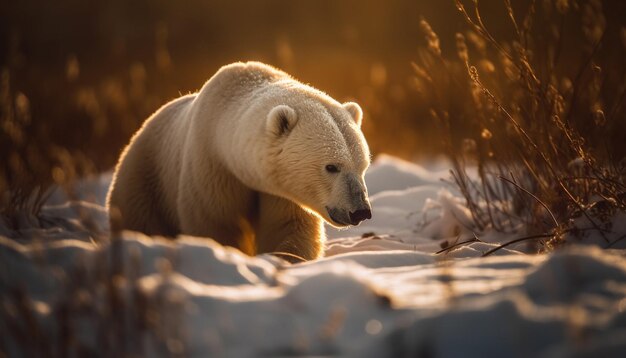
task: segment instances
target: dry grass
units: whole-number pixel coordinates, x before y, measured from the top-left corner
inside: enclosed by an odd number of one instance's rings
[[[24,207],[35,190],[42,192],[54,184],[70,187],[73,179],[111,169],[124,146],[146,118],[168,100],[199,88],[220,66],[238,60],[259,60],[281,67],[299,79],[326,91],[340,101],[357,100],[366,111],[364,130],[374,153],[385,152],[410,157],[418,153],[433,153],[440,150],[437,137],[430,134],[437,129],[410,95],[409,66],[414,38],[401,35],[413,32],[417,26],[414,21],[392,22],[386,19],[410,18],[422,5],[415,3],[352,2],[359,7],[356,13],[351,4],[337,3],[322,5],[314,1],[294,3],[282,0],[264,4],[253,1],[216,3],[196,0],[184,5],[166,2],[112,0],[94,5],[75,0],[54,4],[44,4],[36,0],[24,0],[0,3],[0,216],[17,229],[17,216],[36,216],[38,206]],[[328,15],[337,20],[328,23]]]
[[[490,16],[508,16],[511,32],[491,33],[476,0],[467,5],[456,0],[457,7],[467,26],[467,31],[456,35],[456,57],[442,54],[438,37],[425,20],[420,21],[427,42],[414,66],[418,87],[424,89],[420,94],[430,105],[432,117],[440,123],[447,136],[447,150],[453,164],[454,181],[466,200],[478,233],[490,229],[510,233],[525,231],[525,239],[540,243],[537,249],[549,249],[587,230],[593,230],[603,236],[611,230],[610,219],[615,212],[626,208],[626,164],[623,160],[626,131],[624,96],[626,92],[626,69],[623,62],[626,44],[619,43],[621,29],[607,26],[600,1],[578,2],[559,1],[533,2],[520,14],[516,13],[509,0],[504,0],[505,13]],[[582,216],[586,224],[581,228],[573,223]],[[478,180],[469,179],[475,166]]]
[[[358,95],[374,121],[365,123],[367,134],[378,135],[376,147],[409,155],[420,147],[406,128],[423,129],[422,103],[446,133],[446,149],[452,160],[454,178],[472,213],[476,232],[495,230],[523,235],[513,241],[539,243],[537,249],[550,249],[582,231],[572,223],[581,217],[588,224],[582,229],[605,233],[613,213],[626,207],[625,162],[626,125],[624,49],[626,42],[626,30],[609,26],[598,1],[580,3],[560,0],[534,3],[520,14],[505,0],[505,14],[510,20],[510,30],[496,35],[488,30],[476,1],[469,6],[456,2],[468,30],[456,35],[456,53],[449,54],[441,48],[441,40],[424,19],[419,23],[427,41],[414,65],[418,101],[410,103],[408,87],[389,80],[386,66],[362,62],[354,72],[371,74]],[[66,186],[85,173],[106,169],[114,162],[122,145],[150,112],[172,95],[171,89],[158,89],[149,79],[171,80],[166,70],[169,56],[165,48],[157,46],[158,62],[154,67],[133,60],[121,70],[99,78],[97,72],[107,72],[97,66],[90,70],[71,55],[65,59],[63,76],[31,77],[19,58],[3,62],[0,87],[0,151],[4,159],[0,166],[0,218],[8,228],[30,227],[45,199],[46,188],[53,184]],[[26,356],[141,355],[146,352],[142,342],[150,336],[164,355],[185,355],[179,343],[168,334],[162,313],[167,314],[167,301],[150,301],[137,284],[139,256],[123,262],[119,240],[115,239],[99,258],[96,271],[87,271],[78,263],[62,277],[62,290],[54,300],[48,320],[44,323],[24,288],[0,283],[5,296],[0,309],[0,355],[15,353]],[[84,323],[92,325],[96,344],[83,346],[77,338]],[[63,93],[64,99],[50,95],[50,88]],[[470,179],[473,166],[477,168],[478,181]],[[392,142],[407,142],[402,148],[391,148]],[[289,45],[281,44],[280,52],[289,53]],[[423,138],[434,137],[426,129]],[[477,237],[458,244],[479,241]]]
[[[34,300],[27,288],[15,279],[0,275],[0,289],[3,293],[0,309],[0,356],[56,357],[83,356],[130,356],[139,357],[151,354],[159,356],[185,356],[184,346],[182,342],[179,318],[180,299],[165,290],[149,296],[140,283],[142,260],[138,250],[127,250],[121,238],[115,238],[110,244],[93,253],[88,259],[96,262],[86,262],[85,257],[76,259],[73,263],[59,263],[59,267],[48,262],[46,257],[30,258],[34,273],[41,271],[41,276],[51,279],[49,272],[53,272],[54,282],[48,283],[59,287],[52,300],[41,302]],[[165,281],[172,270],[169,256],[160,260],[160,271]]]

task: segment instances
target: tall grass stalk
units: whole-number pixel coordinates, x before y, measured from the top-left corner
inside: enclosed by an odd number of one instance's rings
[[[469,4],[456,0],[457,9],[468,30],[456,34],[456,56],[447,56],[439,47],[439,38],[424,18],[421,25],[426,42],[414,64],[416,83],[422,97],[429,103],[431,115],[443,128],[448,154],[452,162],[452,178],[468,204],[477,233],[490,229],[507,233],[517,233],[540,240],[539,250],[548,249],[592,230],[610,244],[606,234],[610,232],[613,214],[626,208],[626,169],[623,144],[626,134],[626,110],[623,105],[626,86],[626,65],[615,57],[623,58],[626,50],[619,41],[619,31],[606,22],[600,1],[577,2],[573,1],[531,1],[519,16],[509,0],[502,1],[510,32],[491,33],[477,0]]]

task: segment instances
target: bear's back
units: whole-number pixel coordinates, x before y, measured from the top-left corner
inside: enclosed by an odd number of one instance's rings
[[[263,87],[268,83],[284,80],[292,79],[288,74],[265,64],[251,61],[245,63],[239,62],[224,66],[206,83],[200,91],[200,93],[206,93],[200,97],[216,100],[222,100],[219,102],[228,102],[234,99],[240,100],[256,90]]]

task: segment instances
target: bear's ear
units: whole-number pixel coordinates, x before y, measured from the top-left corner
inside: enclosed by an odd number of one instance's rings
[[[362,122],[363,114],[361,107],[356,103],[354,102],[347,102],[343,104],[343,108],[347,110],[357,125],[358,126],[360,127]]]
[[[268,115],[267,120],[267,129],[272,133],[278,136],[281,136],[287,134],[292,130],[295,125],[297,121],[297,115],[295,111],[290,107],[286,105],[278,105],[271,110]]]

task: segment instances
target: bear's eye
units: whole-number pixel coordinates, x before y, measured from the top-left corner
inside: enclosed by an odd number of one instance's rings
[[[329,164],[328,166],[327,164],[325,168],[327,172],[332,173],[337,173],[339,172],[339,168],[335,165]]]

